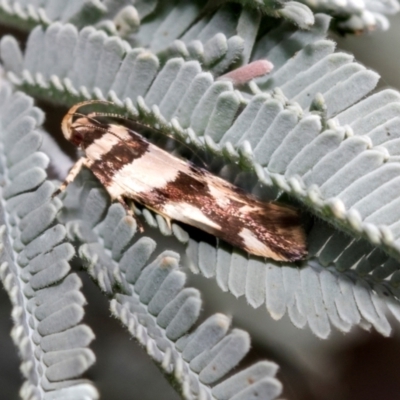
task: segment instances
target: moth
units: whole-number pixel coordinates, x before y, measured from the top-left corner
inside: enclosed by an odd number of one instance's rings
[[[75,178],[83,166],[89,168],[108,192],[112,200],[120,202],[127,210],[131,210],[127,202],[131,201],[142,205],[164,217],[168,223],[173,220],[193,226],[215,236],[232,245],[244,250],[250,254],[280,261],[293,261],[303,259],[307,253],[305,236],[298,211],[292,207],[270,202],[262,202],[239,188],[201,168],[172,155],[145,139],[142,135],[123,125],[104,122],[101,117],[108,114],[100,113],[81,114],[77,111],[83,106],[102,101],[86,101],[73,106],[62,120],[62,131],[66,139],[82,150],[85,155],[73,166],[64,182],[55,194],[64,190]]]

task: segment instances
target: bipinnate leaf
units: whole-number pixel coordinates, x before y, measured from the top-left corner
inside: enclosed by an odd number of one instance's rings
[[[40,151],[41,135],[37,130],[43,118],[42,112],[33,106],[33,99],[19,92],[14,93],[4,81],[0,90],[1,179],[3,188],[3,199],[0,211],[1,227],[1,255],[0,278],[10,298],[13,308],[12,314],[14,325],[11,335],[22,360],[21,368],[25,381],[20,392],[22,399],[78,398],[97,399],[99,394],[92,384],[80,378],[95,361],[95,356],[88,346],[95,336],[90,328],[81,323],[84,314],[83,307],[86,301],[80,290],[82,284],[77,275],[71,272],[69,262],[76,252],[70,243],[66,243],[66,228],[55,220],[62,203],[59,199],[50,199],[55,187],[47,178],[48,157]]]
[[[90,184],[91,178],[86,170],[72,183],[68,189],[60,219],[65,222],[69,237],[73,242],[80,243],[79,252],[88,272],[104,292],[111,297],[110,306],[112,312],[127,328],[132,335],[144,346],[151,357],[177,385],[184,398],[234,398],[227,388],[219,385],[218,396],[212,394],[215,386],[219,382],[238,365],[250,349],[250,337],[246,331],[231,328],[230,318],[222,314],[214,314],[199,325],[197,322],[202,305],[200,294],[197,289],[185,287],[186,275],[180,268],[178,254],[168,250],[157,254],[156,242],[148,236],[138,235],[136,221],[131,217],[126,215],[122,206],[118,204],[109,205],[106,193]],[[281,385],[275,378],[265,375],[254,380],[254,384],[243,385],[238,377],[238,384],[245,393],[252,390],[256,393],[258,385],[262,385],[265,393],[270,393],[270,399],[274,398],[281,392]],[[93,227],[90,232],[83,228],[88,225]],[[84,211],[90,207],[94,208],[90,214]],[[79,202],[81,211],[76,207]],[[259,382],[267,378],[263,384]],[[86,198],[85,205],[81,203]],[[115,247],[120,249],[117,253]]]
[[[390,119],[390,129],[396,132],[398,94],[393,91],[385,91],[365,97],[376,85],[379,76],[353,61],[351,56],[334,51],[334,44],[324,38],[329,21],[324,15],[317,15],[315,25],[308,31],[296,31],[285,25],[278,26],[256,39],[250,60],[265,56],[274,63],[274,69],[264,76],[253,73],[254,79],[247,84],[253,95],[235,89],[252,70],[251,64],[243,67],[228,79],[215,79],[211,72],[203,71],[198,61],[179,58],[161,60],[148,50],[128,48],[115,38],[111,39],[89,27],[78,32],[70,25],[53,25],[53,33],[37,28],[32,32],[24,60],[24,72],[18,77],[18,69],[8,74],[12,80],[38,95],[71,103],[90,97],[112,100],[120,110],[149,125],[160,128],[214,159],[217,173],[266,200],[275,200],[280,193],[285,193],[329,225],[316,224],[316,230],[334,226],[339,232],[331,238],[338,251],[345,251],[352,238],[357,245],[357,252],[367,258],[372,245],[398,260],[396,202],[393,187],[396,171],[396,136],[385,136],[385,121]],[[364,310],[361,298],[355,302],[357,284],[367,288],[371,300],[368,304],[375,304],[384,284],[392,310],[396,300],[396,273],[376,281],[374,270],[393,260],[372,258],[368,268],[358,269],[359,258],[353,257],[344,271],[340,260],[331,257],[329,264],[320,258],[319,235],[312,230],[308,238],[310,257],[301,271],[262,260],[256,260],[228,247],[189,241],[188,252],[194,261],[192,269],[209,277],[215,276],[220,287],[238,296],[245,295],[252,306],[257,307],[265,303],[273,318],[281,318],[287,311],[296,326],[304,327],[307,322],[319,337],[328,337],[331,323],[347,332],[355,322],[367,326],[365,318],[386,336],[390,330],[379,306],[375,314]],[[326,269],[333,282],[350,279],[352,291],[339,291],[349,304],[356,304],[360,317],[348,319],[319,277]],[[71,35],[70,43],[75,43],[75,57],[69,71],[61,70],[63,56],[61,46],[47,47],[40,44],[57,31],[56,37]],[[87,216],[93,218],[85,223],[71,222],[68,229],[71,237],[91,237],[89,226],[97,224],[106,209],[99,204],[99,209],[89,206]],[[183,243],[189,238],[175,225],[171,231],[163,219],[144,209],[142,215],[149,227],[158,227],[164,235],[174,235]],[[316,287],[313,291],[298,284],[290,286],[300,275],[304,281],[311,278]],[[18,51],[9,49],[16,45],[11,39],[3,39],[6,57]],[[110,291],[112,283],[103,272],[99,281],[106,292]],[[116,258],[121,256],[125,242],[121,242],[112,249]],[[110,60],[109,69],[99,65],[103,55]],[[48,57],[61,61],[44,66],[42,60]],[[350,235],[346,243],[340,240],[340,231]],[[272,284],[282,271],[286,271],[285,277]],[[103,249],[93,245],[103,261]],[[138,271],[131,270],[128,275],[136,278]],[[277,275],[266,273],[277,269]],[[328,247],[320,255],[327,254]]]

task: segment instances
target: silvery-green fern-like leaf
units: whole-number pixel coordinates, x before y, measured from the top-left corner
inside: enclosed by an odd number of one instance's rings
[[[309,29],[314,23],[314,13],[322,12],[334,16],[333,28],[341,32],[347,32],[356,33],[378,29],[386,30],[389,26],[387,15],[395,14],[400,9],[397,0],[382,1],[376,0],[351,1],[321,0],[309,0],[287,1],[275,0],[264,2],[259,1],[237,0],[231,2],[221,1],[209,2],[206,8],[204,2],[170,1],[145,1],[137,2],[114,0],[107,0],[103,2],[97,0],[87,1],[77,0],[66,3],[54,0],[49,0],[38,3],[18,0],[3,1],[0,5],[0,20],[5,24],[19,27],[24,30],[30,29],[39,24],[48,25],[53,22],[74,23],[78,28],[96,23],[97,27],[112,35],[119,36],[129,40],[132,44],[144,46],[143,39],[146,43],[153,37],[153,43],[157,46],[155,38],[160,41],[159,47],[163,43],[177,41],[169,50],[183,52],[188,50],[196,52],[197,43],[193,43],[187,50],[178,36],[192,25],[201,13],[212,11],[225,3],[231,8],[240,5],[250,13],[267,15],[277,18],[284,18],[302,29]],[[231,18],[218,20],[218,23],[227,23]],[[217,31],[226,31],[220,27]],[[202,22],[200,29],[205,28]]]
[[[255,43],[250,61],[263,56],[262,48],[275,65],[274,72],[249,84],[253,95],[235,90],[230,79],[217,80],[208,72],[203,72],[198,62],[174,58],[161,65],[157,57],[148,51],[128,48],[116,38],[109,39],[104,35],[91,29],[84,29],[78,34],[72,26],[55,24],[45,32],[38,27],[30,36],[25,57],[21,56],[13,40],[7,38],[2,41],[2,56],[6,66],[14,71],[10,76],[16,83],[46,98],[53,97],[68,104],[87,98],[109,98],[132,115],[151,125],[156,124],[176,136],[190,142],[204,151],[221,157],[226,165],[220,174],[266,199],[274,199],[280,193],[285,192],[296,198],[317,215],[356,238],[364,238],[358,245],[358,251],[364,247],[365,257],[370,253],[368,241],[397,257],[396,230],[381,227],[379,222],[369,219],[355,196],[361,194],[360,184],[366,192],[372,192],[378,183],[377,176],[387,177],[386,168],[397,168],[395,163],[388,163],[389,152],[377,142],[376,146],[367,135],[357,134],[355,129],[366,120],[365,116],[383,99],[389,114],[395,112],[396,92],[382,92],[356,103],[375,87],[378,75],[353,62],[349,55],[334,52],[334,43],[323,39],[327,24],[325,16],[317,16],[315,27],[309,32],[292,32],[289,27],[280,27],[265,34]],[[385,335],[390,331],[386,319],[372,309],[362,309],[366,303],[374,305],[375,293],[381,293],[380,284],[387,284],[387,279],[376,282],[355,271],[359,258],[346,268],[350,271],[336,273],[334,257],[329,265],[318,259],[319,248],[314,252],[308,266],[301,271],[287,269],[287,282],[299,282],[299,273],[308,285],[307,279],[312,279],[316,286],[314,292],[299,286],[289,286],[287,297],[270,291],[273,273],[266,274],[265,263],[247,259],[244,255],[222,247],[211,249],[209,245],[191,241],[187,250],[195,261],[193,268],[207,276],[215,276],[222,290],[229,290],[237,296],[245,295],[254,307],[265,302],[270,313],[278,318],[287,311],[295,325],[301,327],[307,322],[318,336],[326,337],[330,330],[328,316],[336,327],[346,331],[355,323],[371,323]],[[344,304],[355,304],[357,285],[366,283],[370,300],[360,300],[355,312],[341,309],[323,284],[328,277],[338,289],[344,278],[351,289],[342,291]],[[66,70],[61,47],[48,37],[70,37],[71,49],[75,54]],[[386,197],[378,195],[380,202],[368,202],[372,215],[386,206]],[[164,221],[145,212],[146,220],[166,233]],[[377,119],[371,116],[376,134],[383,130]],[[396,304],[394,289],[389,283],[390,303]],[[373,259],[370,272],[383,266]],[[391,212],[386,215],[396,223],[396,214]],[[314,249],[313,236],[309,236],[309,246]],[[333,238],[332,243],[341,248],[339,239]],[[272,271],[282,267],[267,263]],[[281,277],[280,288],[284,291],[285,281]],[[324,312],[324,305],[329,304],[329,313]],[[23,61],[24,65],[14,63],[14,59]],[[328,274],[324,270],[327,266],[333,268]],[[231,164],[236,163],[243,171],[239,170]],[[104,58],[109,63],[98,62]]]
[[[359,33],[365,31],[372,31],[378,29],[385,30],[389,28],[388,15],[393,15],[399,11],[399,4],[397,0],[390,0],[386,1],[376,0],[365,0],[357,1],[347,0],[343,1],[331,0],[298,0],[309,6],[315,12],[323,12],[334,16],[333,24],[335,28],[341,32]]]
[[[237,297],[244,295],[251,306],[258,307],[265,303],[266,308],[274,319],[280,319],[287,313],[296,327],[303,328],[308,324],[312,331],[321,338],[326,338],[331,330],[331,325],[344,332],[348,332],[353,325],[359,325],[367,330],[372,326],[383,335],[388,336],[392,330],[385,314],[388,310],[399,320],[398,288],[398,262],[364,241],[353,239],[320,222],[314,228],[308,238],[311,256],[306,266],[299,269],[289,265],[284,266],[249,258],[244,255],[221,246],[215,249],[207,244],[190,241],[188,251],[200,271],[207,277],[215,277],[219,286],[225,291],[229,290]]]
[[[2,185],[1,222],[1,256],[0,277],[12,303],[13,309],[12,313],[14,325],[11,335],[18,349],[22,360],[21,369],[25,379],[20,394],[25,399],[81,398],[98,399],[98,392],[90,382],[79,378],[95,361],[95,356],[88,346],[95,336],[89,327],[81,323],[84,314],[83,307],[86,301],[80,290],[82,283],[76,274],[70,272],[69,262],[76,252],[67,240],[65,227],[56,221],[56,215],[63,204],[57,199],[51,200],[51,195],[56,187],[47,179],[46,170],[50,159],[40,151],[42,137],[37,128],[43,121],[43,113],[33,106],[33,99],[19,92],[13,93],[4,81],[0,89],[0,135],[1,139],[0,164]]]
[[[121,99],[144,96],[144,100],[137,103],[140,111],[127,107],[132,114],[152,115],[151,106],[160,123],[172,118],[174,127],[187,137],[192,131],[207,138],[205,145],[213,147],[212,140],[226,145],[226,151],[231,159],[240,158],[241,163],[261,174],[264,182],[269,184],[273,181],[284,190],[291,192],[289,178],[294,185],[300,172],[304,174],[312,167],[311,160],[318,161],[325,154],[315,149],[315,145],[326,153],[323,136],[329,140],[332,152],[345,137],[336,126],[338,142],[330,139],[329,129],[325,129],[326,135],[319,135],[324,122],[316,115],[301,117],[303,111],[294,104],[285,105],[286,99],[276,88],[272,99],[269,94],[263,94],[260,88],[271,87],[284,80],[283,89],[293,97],[302,101],[303,107],[308,108],[316,90],[328,87],[324,93],[328,116],[336,113],[363,96],[376,84],[377,76],[354,63],[349,56],[334,52],[332,43],[325,41],[317,41],[309,45],[288,62],[277,68],[270,78],[252,86],[255,93],[260,93],[248,101],[234,90],[230,81],[213,82],[212,76],[202,73],[198,63],[172,59],[158,72],[159,64],[157,58],[146,52],[139,53],[134,50],[126,56],[117,73],[118,57],[112,67],[93,74],[94,65],[87,73],[80,67],[86,63],[77,56],[73,67],[69,69],[69,77],[64,80],[64,97],[74,93],[75,101],[90,96],[90,90],[99,98],[104,98],[104,93],[109,92],[109,98],[122,105]],[[41,58],[36,50],[45,38],[39,29],[31,35],[31,52],[27,52],[25,60],[26,71],[22,75],[28,84],[36,76],[36,90],[41,91],[40,85],[62,89],[56,62],[47,67],[40,65],[42,59],[62,59],[62,54],[46,54]],[[330,201],[329,196],[321,204],[309,197],[317,194],[300,188],[298,192],[306,203],[314,202],[313,206],[322,214],[329,212],[334,215],[341,203]],[[3,55],[16,53],[15,48],[4,39]],[[267,126],[280,141],[272,146],[268,132],[264,134]],[[86,46],[86,32],[82,31],[76,47]],[[240,105],[248,103],[240,117],[232,124],[233,120]],[[277,46],[273,46],[270,52],[274,61],[278,64]],[[318,182],[312,178],[299,183],[307,187]],[[90,49],[94,45],[89,41],[85,57],[94,58]],[[230,144],[242,147],[240,154],[230,151]],[[313,157],[305,157],[297,150],[305,146],[304,153],[313,152]],[[67,26],[62,29],[56,24],[54,31],[64,32],[71,28]],[[323,74],[331,69],[334,82]],[[348,100],[336,102],[338,92]],[[261,170],[253,161],[269,167]],[[225,119],[219,123],[218,116],[223,112]],[[279,175],[286,169],[290,170],[285,177]],[[248,152],[248,144],[254,148],[253,154]],[[301,141],[297,147],[293,145],[293,140]],[[84,79],[90,86],[80,86]],[[360,81],[359,89],[350,91]],[[184,134],[179,126],[183,128],[191,128]],[[321,79],[315,82],[309,83],[319,75]],[[285,141],[281,138],[293,130]],[[307,166],[301,164],[301,160],[307,160]],[[54,52],[61,46],[54,45]],[[346,227],[351,228],[351,219]],[[354,217],[354,212],[348,218]],[[306,131],[306,135],[300,133]]]
[[[244,8],[240,13],[233,12],[232,7],[227,7],[217,11],[211,19],[202,19],[196,25],[176,36],[165,35],[165,31],[169,28],[161,26],[149,35],[144,27],[138,31],[138,35],[143,34],[143,39],[138,38],[133,44],[137,47],[134,52],[126,61],[133,62],[139,52],[145,51],[142,47],[146,47],[157,55],[162,64],[172,57],[197,60],[202,64],[203,69],[211,71],[215,75],[219,75],[226,70],[234,63],[239,64],[247,64],[261,28],[265,32],[265,26],[270,27],[256,44],[261,51],[270,50],[271,58],[276,51],[273,47],[278,44],[286,51],[277,53],[282,58],[282,62],[288,59],[305,45],[325,36],[328,27],[329,19],[321,15],[317,17],[315,26],[309,31],[296,31],[290,24],[286,24],[281,28],[275,28],[277,24],[272,18],[262,18],[255,12]],[[88,86],[89,82],[82,69],[88,67],[85,63],[87,59],[94,63],[90,67],[95,68],[94,62],[108,60],[102,68],[108,68],[117,66],[118,61],[129,49],[127,43],[117,38],[108,38],[103,31],[94,31],[90,28],[79,33],[79,42],[76,48],[78,52],[85,51],[86,47],[91,48],[86,58],[79,61],[85,66],[75,63],[75,74],[80,76]],[[69,63],[63,63],[63,54],[67,54],[72,51],[78,39],[76,29],[71,27],[61,29],[62,25],[55,23],[46,32],[46,49],[42,46],[40,28],[36,29],[34,34],[30,35],[32,54],[37,54],[36,47],[41,51],[54,54],[45,59],[48,65],[40,66],[57,76],[61,76],[67,72]],[[64,71],[50,71],[55,56],[63,66]],[[33,71],[35,61],[27,54],[27,70]],[[285,40],[281,43],[277,42],[277,33],[286,31]],[[15,66],[20,61],[17,57],[13,62]],[[104,49],[100,60],[100,48]],[[253,54],[253,58],[257,56],[257,49]],[[130,68],[127,62],[125,69]],[[173,21],[169,24],[175,25]]]
[[[225,1],[217,2],[211,2],[205,7],[205,2],[199,1],[188,2],[183,0],[175,1],[148,1],[94,0],[87,1],[81,0],[62,2],[55,0],[48,0],[40,2],[21,0],[11,0],[0,3],[0,20],[5,24],[19,27],[24,30],[30,29],[39,24],[48,25],[53,22],[74,23],[78,28],[96,23],[98,28],[102,29],[109,34],[123,37],[132,40],[139,40],[133,37],[141,27],[140,38],[147,40],[152,36],[148,35],[153,31],[157,34],[168,32],[167,37],[177,36],[188,28],[198,17],[202,13],[206,15],[222,5]],[[297,1],[291,1],[271,0],[266,2],[242,0],[236,2],[251,10],[278,18],[283,18],[303,29],[307,29],[314,24],[314,15],[307,6]]]
[[[41,171],[46,167],[49,159],[28,153],[37,147],[38,135],[28,135],[8,148],[16,130],[6,131],[5,150],[10,161],[0,173],[10,179],[3,192],[6,211],[2,235],[5,245],[4,257],[17,254],[18,269],[8,259],[0,267],[0,276],[13,302],[16,327],[13,337],[22,354],[24,373],[28,378],[22,392],[24,397],[65,398],[97,398],[93,385],[75,378],[95,360],[92,353],[79,341],[92,339],[89,329],[78,330],[84,301],[75,274],[67,275],[73,247],[63,248],[66,238],[76,245],[90,275],[111,299],[111,311],[173,380],[185,398],[246,399],[255,397],[276,398],[281,390],[274,363],[260,362],[226,379],[249,349],[250,338],[245,331],[230,328],[230,318],[216,313],[197,326],[201,302],[198,290],[186,287],[177,252],[186,244],[193,272],[215,278],[221,289],[246,298],[251,307],[264,305],[275,320],[287,313],[295,326],[302,328],[308,325],[319,338],[327,338],[332,325],[346,333],[355,325],[389,335],[388,309],[399,321],[399,270],[397,171],[398,92],[387,90],[368,97],[379,76],[354,62],[351,56],[335,52],[333,43],[325,38],[330,19],[325,15],[316,15],[313,27],[306,31],[261,14],[262,7],[279,6],[278,2],[237,1],[200,16],[202,2],[181,2],[138,1],[133,6],[125,1],[41,2],[42,7],[59,22],[53,24],[36,2],[0,3],[0,19],[5,15],[9,23],[29,29],[40,22],[50,26],[33,30],[24,55],[12,37],[1,41],[1,54],[8,77],[14,84],[37,96],[66,106],[84,99],[111,99],[116,110],[175,136],[206,158],[212,171],[266,200],[275,199],[292,202],[304,211],[308,236],[309,258],[300,265],[280,264],[255,258],[222,243],[215,245],[196,240],[176,224],[169,226],[162,217],[144,209],[136,210],[145,222],[143,235],[137,231],[136,220],[126,216],[120,205],[110,205],[105,193],[85,170],[62,199],[49,201],[50,187],[43,186]],[[311,14],[299,2],[285,2],[276,12],[301,26]],[[63,179],[68,162],[50,141],[40,148],[57,161],[58,174]],[[369,14],[350,9],[342,2],[342,9],[347,11],[341,30],[360,26],[353,15],[361,16],[363,30]],[[390,2],[370,1],[364,3],[376,20],[389,12]],[[2,110],[4,121],[19,119],[8,106]],[[82,346],[73,350],[61,348],[69,340]],[[41,122],[41,113],[32,107],[30,116]],[[33,355],[25,350],[28,346],[41,346]],[[159,241],[159,232],[176,240]],[[31,342],[25,335],[35,330]],[[95,21],[96,26],[77,30]],[[36,365],[41,381],[35,380]],[[34,316],[23,324],[33,309]]]
[[[222,314],[215,314],[193,329],[200,313],[201,305],[200,292],[195,289],[185,287],[186,275],[179,269],[179,255],[171,250],[160,252],[152,238],[138,234],[136,220],[128,215],[120,204],[109,205],[108,197],[85,170],[69,188],[64,202],[65,206],[60,215],[60,220],[65,223],[70,240],[80,245],[79,253],[85,264],[89,273],[96,281],[102,290],[112,297],[110,304],[111,311],[128,329],[131,334],[145,347],[147,352],[176,383],[184,398],[225,399],[248,399],[251,392],[264,399],[272,399],[281,393],[281,385],[275,377],[276,366],[268,361],[259,362],[227,379],[223,377],[234,368],[248,352],[250,345],[249,335],[244,331],[237,329],[230,330],[230,318]]]
[[[125,28],[125,32],[122,36],[135,46],[147,47],[156,53],[171,46],[184,52],[195,53],[198,47],[203,45],[212,46],[212,40],[217,40],[217,35],[231,37],[232,44],[236,34],[245,39],[244,31],[251,35],[252,31],[257,30],[263,15],[270,15],[274,17],[283,17],[304,29],[310,28],[314,23],[314,17],[309,8],[296,1],[283,2],[279,1],[271,1],[262,3],[253,1],[236,1],[244,6],[243,8],[232,2],[210,2],[204,9],[204,2],[171,1],[167,2],[154,2],[150,8],[148,4],[139,3],[133,7],[128,3],[123,4],[118,1],[108,1],[107,6],[110,11],[109,16],[120,31]],[[277,23],[272,19],[266,19],[271,24]],[[130,24],[132,35],[128,34]],[[229,41],[225,46],[230,45]],[[115,31],[110,28],[112,33]]]
[[[15,26],[22,30],[29,30],[38,25],[49,25],[52,21],[69,22],[81,27],[98,21],[107,11],[102,1],[98,0],[76,0],[65,2],[61,2],[57,0],[48,0],[39,2],[23,0],[11,0],[9,1],[2,1],[0,5],[0,20],[3,24],[8,25]]]

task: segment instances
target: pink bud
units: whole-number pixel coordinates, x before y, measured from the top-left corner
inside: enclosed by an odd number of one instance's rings
[[[267,60],[257,60],[227,73],[219,77],[217,80],[228,80],[232,82],[234,86],[242,85],[246,83],[255,78],[263,76],[269,73],[273,68],[273,64]]]

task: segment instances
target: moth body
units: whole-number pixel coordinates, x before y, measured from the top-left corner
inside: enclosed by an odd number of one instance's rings
[[[168,220],[175,220],[196,227],[254,255],[281,261],[293,261],[301,259],[306,255],[305,237],[297,210],[283,205],[262,202],[226,181],[201,168],[197,167],[174,156],[147,141],[141,135],[122,125],[108,124],[98,120],[95,113],[84,116],[80,115],[75,119],[77,109],[90,102],[76,104],[63,119],[62,129],[66,138],[85,152],[85,157],[78,161],[79,165],[73,169],[63,185],[64,187],[73,180],[82,165],[90,169],[103,185],[113,200],[122,201],[128,198],[162,215]]]

